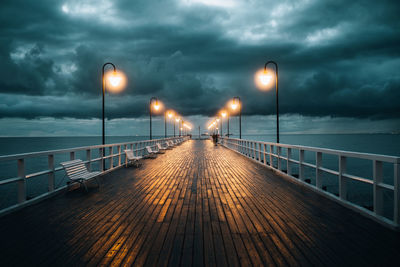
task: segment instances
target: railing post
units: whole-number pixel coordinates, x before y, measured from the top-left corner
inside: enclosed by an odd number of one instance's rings
[[[277,146],[277,156],[278,166],[278,170],[281,170],[281,147],[279,146]]]
[[[271,167],[275,167],[273,165],[273,155],[272,157],[273,149],[273,145],[269,145],[269,157],[270,159],[269,164]]]
[[[110,163],[109,166],[111,170],[113,167],[113,148],[111,145],[109,148],[109,156],[111,156],[110,159]]]
[[[48,155],[48,166],[50,173],[48,175],[48,191],[50,192],[54,191],[55,187],[55,176],[54,159],[54,155],[50,154],[52,155]]]
[[[100,147],[102,148],[99,148],[99,154],[101,159],[100,162],[100,171],[102,171],[103,172],[105,167],[104,164],[105,166],[104,161],[104,152],[103,154],[104,147]]]
[[[374,208],[374,212],[378,215],[382,215],[383,213],[383,192],[382,188],[379,187],[379,185],[382,181],[383,172],[382,167],[383,166],[382,161],[374,160],[373,163],[373,177],[374,181],[373,186],[373,190]]]
[[[316,186],[318,189],[322,189],[322,170],[321,172],[320,168],[322,165],[322,152],[316,152]]]
[[[86,161],[88,161],[87,166],[89,172],[93,171],[92,170],[91,165],[91,149],[87,149],[86,152]]]
[[[304,172],[304,167],[303,163],[305,158],[304,155],[305,155],[305,151],[301,149],[299,151],[299,178],[301,181],[305,181]]]
[[[121,147],[119,144],[118,149],[118,166],[121,166]]]
[[[74,160],[75,158],[75,152],[73,151],[71,152],[70,153],[70,160]]]
[[[398,163],[394,163],[394,222],[397,226],[398,225],[400,224],[400,164]]]
[[[267,145],[265,144],[263,144],[263,148],[264,148],[263,152],[264,158],[263,156],[264,161],[264,165],[267,165],[266,153],[267,151],[266,152],[267,148]]]
[[[340,154],[339,159],[339,196],[342,200],[346,200],[347,198],[347,181],[345,177],[344,176],[347,170],[347,159],[345,156],[341,156]]]
[[[247,142],[248,146],[248,156],[251,157],[252,157],[251,153],[252,155],[252,142],[249,141]]]
[[[18,167],[18,176],[20,179],[18,182],[18,203],[22,203],[26,201],[26,183],[25,168],[24,159],[18,159],[17,163]]]
[[[258,145],[258,161],[262,162],[261,161],[261,143],[257,143]]]
[[[124,156],[125,160],[124,164],[127,164],[127,158],[125,153],[124,152],[125,158]],[[124,144],[126,145],[124,145],[124,150],[127,150],[129,145]],[[134,152],[133,153],[134,155]]]
[[[287,150],[287,175],[290,175],[290,177],[292,173],[291,170],[291,161],[290,163],[291,157],[291,148],[288,147]]]

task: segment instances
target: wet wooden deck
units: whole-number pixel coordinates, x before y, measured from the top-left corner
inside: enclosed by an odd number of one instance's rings
[[[400,235],[307,189],[289,182],[250,160],[222,147],[214,147],[210,141],[189,141],[154,160],[148,159],[141,168],[124,168],[103,176],[100,190],[92,189],[87,195],[78,190],[58,196],[4,217],[0,219],[0,234],[1,238],[0,257],[2,266],[22,265],[61,266],[128,264],[152,266],[207,266],[211,265],[226,266],[276,265],[283,266],[361,266],[378,265],[382,266],[399,265]]]

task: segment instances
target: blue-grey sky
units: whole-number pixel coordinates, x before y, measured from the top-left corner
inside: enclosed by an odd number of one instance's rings
[[[39,135],[101,135],[101,68],[104,62],[113,62],[127,77],[126,89],[118,94],[106,94],[107,133],[115,135],[144,135],[148,133],[148,100],[155,95],[168,107],[177,111],[195,126],[205,127],[210,118],[234,96],[240,96],[243,102],[244,131],[251,134],[274,133],[275,90],[259,91],[254,84],[254,75],[269,59],[279,63],[280,103],[283,132],[297,133],[362,132],[400,132],[400,19],[400,3],[396,1],[303,0],[299,1],[176,0],[166,1],[138,0],[67,0],[63,1],[51,0],[2,0],[0,6],[0,136]],[[155,133],[163,133],[162,118],[156,118]]]

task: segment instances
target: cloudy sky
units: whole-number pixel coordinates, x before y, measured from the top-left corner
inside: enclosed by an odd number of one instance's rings
[[[279,93],[282,131],[287,133],[388,132],[400,132],[400,5],[398,1],[353,0],[249,1],[227,0],[95,0],[39,0],[35,1],[17,0],[2,0],[0,4],[0,136],[43,135],[101,135],[101,67],[106,62],[112,62],[127,76],[127,86],[118,94],[106,93],[107,133],[111,135],[148,135],[148,100],[155,95],[168,107],[177,111],[195,126],[206,127],[206,123],[234,96],[240,96],[243,102],[243,116],[244,132],[251,134],[273,133],[275,125],[275,93],[273,88],[266,91],[258,90],[254,82],[254,73],[263,67],[266,61],[273,60],[279,64]],[[162,116],[155,120],[155,133],[163,134]],[[232,127],[236,127],[236,117],[232,122]]]

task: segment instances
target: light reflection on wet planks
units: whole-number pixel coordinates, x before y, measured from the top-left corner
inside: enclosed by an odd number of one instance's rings
[[[399,234],[391,231],[308,190],[286,181],[263,167],[223,147],[215,147],[210,141],[190,141],[152,160],[148,159],[140,169],[131,168],[118,170],[103,177],[100,190],[93,189],[87,194],[77,191],[71,192],[43,202],[0,219],[0,232],[2,239],[0,251],[3,265],[111,265],[182,266],[199,265],[238,266],[263,265],[292,266],[329,265],[334,266],[357,265],[395,265],[396,248],[400,247]]]

